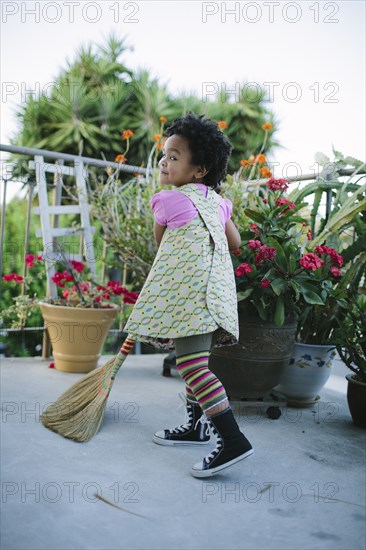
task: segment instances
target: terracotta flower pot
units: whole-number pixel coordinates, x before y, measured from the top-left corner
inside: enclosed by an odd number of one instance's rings
[[[348,383],[347,394],[347,398],[348,404],[353,421],[355,425],[362,428],[366,428],[366,383],[356,380],[352,374],[346,376]]]
[[[41,303],[41,310],[50,339],[53,351],[53,355],[56,369],[69,372],[88,372],[96,368],[106,336],[117,315],[118,307],[113,304],[109,307],[95,308],[77,308]]]

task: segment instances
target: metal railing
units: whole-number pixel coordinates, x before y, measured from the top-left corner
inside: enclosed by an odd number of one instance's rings
[[[77,155],[19,146],[0,144],[0,151],[29,156],[42,156],[46,159],[62,162],[81,162],[86,166],[90,165],[102,168],[114,168],[126,173],[146,175],[147,170],[141,167],[108,161]],[[1,172],[1,177],[4,186],[2,198],[2,214],[0,242],[0,274],[2,274],[5,229],[7,188],[9,182],[13,181],[13,176],[7,178],[7,171],[2,169]],[[30,239],[30,223],[32,207],[34,181],[30,182],[22,182],[20,178],[14,180],[15,182],[19,181],[25,185],[28,185],[28,198],[26,224],[26,229],[24,241],[24,250],[28,251]],[[44,327],[30,327],[21,329],[0,329],[0,334],[4,336],[7,332],[22,331],[45,331]],[[49,356],[49,345],[47,347],[44,340],[43,349],[43,357]],[[136,355],[141,353],[141,343],[136,341],[135,350]],[[117,333],[121,331],[121,326],[120,329],[110,329],[109,333]],[[104,247],[102,259],[106,257],[107,247]],[[8,160],[1,160],[2,164],[9,164]],[[25,264],[23,276],[27,273]],[[24,285],[22,285],[22,294],[25,292]],[[103,278],[105,272],[103,270]],[[48,350],[45,350],[46,346]]]

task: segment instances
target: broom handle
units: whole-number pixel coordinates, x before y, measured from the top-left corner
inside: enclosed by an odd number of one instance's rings
[[[119,370],[126,358],[132,350],[134,346],[136,341],[131,339],[127,337],[124,342],[119,352],[115,358],[114,361],[112,370],[112,374],[111,378],[114,379]]]

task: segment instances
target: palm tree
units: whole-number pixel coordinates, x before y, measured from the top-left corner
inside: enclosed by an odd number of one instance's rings
[[[118,59],[130,49],[123,39],[118,39],[113,34],[94,52],[92,46],[82,47],[72,62],[67,61],[67,67],[57,78],[49,96],[42,94],[38,99],[30,98],[17,114],[21,127],[19,133],[10,141],[14,144],[53,150],[110,160],[114,160],[116,155],[125,149],[121,139],[121,132],[129,127],[135,134],[131,141],[128,156],[128,164],[144,165],[153,144],[153,135],[159,132],[160,126],[159,116],[166,116],[168,123],[190,110],[199,113],[203,113],[216,120],[226,120],[228,127],[225,131],[234,147],[228,170],[237,170],[241,158],[247,158],[263,140],[261,125],[268,120],[275,125],[274,117],[263,104],[263,96],[252,99],[247,95],[234,104],[221,92],[205,103],[193,93],[182,93],[175,96],[169,93],[166,85],[151,77],[147,69],[130,70]],[[267,144],[267,151],[277,143],[270,139]]]

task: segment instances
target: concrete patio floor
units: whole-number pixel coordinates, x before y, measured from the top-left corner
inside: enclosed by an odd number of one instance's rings
[[[76,443],[47,430],[39,421],[39,413],[82,375],[48,369],[49,362],[36,358],[1,359],[2,422],[1,427],[1,473],[2,481],[1,546],[2,550],[79,549],[276,549],[322,549],[357,550],[365,548],[365,431],[352,425],[345,394],[345,367],[338,365],[322,393],[320,402],[307,409],[283,408],[279,420],[270,420],[261,409],[238,402],[232,403],[237,420],[255,449],[253,456],[220,475],[202,481],[190,475],[190,467],[214,446],[177,448],[161,447],[152,442],[153,431],[180,424],[184,418],[178,394],[184,387],[175,369],[172,378],[161,377],[163,355],[130,355],[117,377],[107,405],[104,421],[98,434],[89,443]],[[95,492],[103,496],[109,503],[95,498]],[[109,358],[104,356],[101,365]]]

